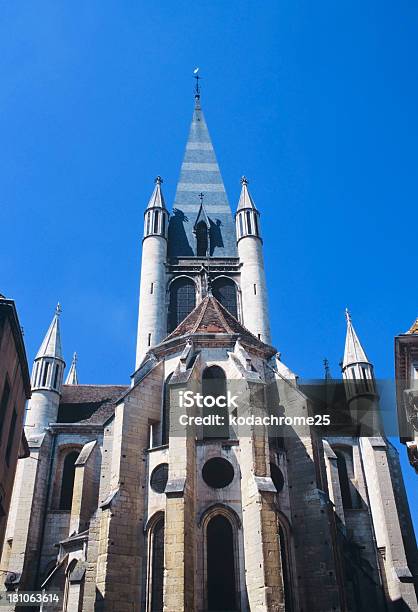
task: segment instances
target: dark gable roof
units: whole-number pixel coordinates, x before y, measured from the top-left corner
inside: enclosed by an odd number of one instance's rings
[[[172,333],[167,336],[164,342],[177,338],[193,334],[211,334],[222,333],[239,335],[241,341],[250,346],[269,352],[273,355],[277,352],[275,348],[262,342],[239,322],[214,296],[208,294],[195,308],[178,326]]]
[[[123,393],[127,391],[130,387],[119,385],[63,385],[62,390],[62,394],[59,406],[57,423],[80,423],[102,424],[113,415],[117,401]]]

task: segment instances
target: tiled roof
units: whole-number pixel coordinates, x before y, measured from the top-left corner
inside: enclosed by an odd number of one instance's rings
[[[129,386],[115,385],[63,385],[62,390],[62,395],[59,407],[57,423],[80,423],[103,424],[107,419],[113,415],[116,403],[120,396],[128,390]]]
[[[208,294],[195,308],[163,342],[182,336],[201,333],[210,334],[222,333],[239,335],[242,341],[249,345],[260,349],[267,350],[273,355],[277,350],[262,342],[247,329],[232,315],[225,309],[215,297]]]

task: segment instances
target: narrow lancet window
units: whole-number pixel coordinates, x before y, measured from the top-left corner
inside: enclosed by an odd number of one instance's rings
[[[77,451],[72,451],[65,457],[63,467],[60,500],[59,506],[61,510],[71,510],[75,475],[75,464],[79,454]]]

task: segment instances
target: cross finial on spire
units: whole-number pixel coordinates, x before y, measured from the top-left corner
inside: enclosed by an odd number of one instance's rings
[[[155,181],[154,179],[155,184],[161,185],[163,182],[163,181],[162,177],[158,175],[155,179]]]
[[[351,322],[351,315],[348,308],[346,308],[345,311],[345,315],[347,323]]]
[[[194,78],[196,79],[195,92],[195,110],[200,110],[200,90],[199,81],[201,77],[199,75],[199,69],[197,66],[193,72]],[[200,120],[199,117],[198,120]]]
[[[204,193],[202,192],[200,192],[199,195],[199,197],[201,205],[203,204]]]
[[[62,308],[59,302],[58,302],[55,310],[55,314],[58,316],[60,316],[61,312],[62,312]]]
[[[195,95],[196,97],[200,97],[200,92],[199,81],[201,77],[199,75],[199,67],[198,67],[194,69],[193,73],[196,80],[195,91]]]
[[[241,179],[241,184],[244,185],[248,185],[248,180],[246,176],[242,176]]]

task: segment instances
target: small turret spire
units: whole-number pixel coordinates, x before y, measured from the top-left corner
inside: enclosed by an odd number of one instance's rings
[[[62,311],[59,301],[56,307],[54,316],[42,343],[39,349],[35,359],[46,357],[50,357],[63,360],[61,344],[59,318]]]
[[[257,210],[257,209],[248,189],[248,185],[249,181],[245,176],[241,176],[241,181],[242,187],[240,197],[237,208],[237,212],[241,210],[248,209]]]
[[[67,385],[78,385],[78,378],[76,364],[77,366],[77,354],[78,353],[74,352],[73,357],[69,371],[65,381],[66,386]]]
[[[32,373],[32,390],[35,391],[39,389],[57,392],[59,394],[61,389],[62,379],[65,364],[62,353],[59,318],[61,313],[61,307],[58,302],[53,318],[42,343],[35,358]]]
[[[344,354],[342,366],[343,369],[352,364],[359,363],[370,363],[362,346],[353,326],[351,315],[348,309],[346,307],[345,314],[347,325],[347,329]]]
[[[163,182],[162,176],[157,176],[154,181],[155,185],[154,189],[147,206],[147,210],[153,208],[161,208],[165,209],[166,208],[161,186]]]

